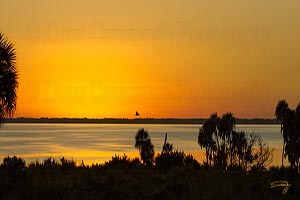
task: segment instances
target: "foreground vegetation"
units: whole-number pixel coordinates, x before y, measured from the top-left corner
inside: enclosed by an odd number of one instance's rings
[[[282,159],[282,166],[283,164],[283,160],[284,158],[288,158],[289,164],[290,162],[292,168],[298,170],[299,172],[300,166],[300,104],[297,105],[296,109],[290,109],[288,103],[284,100],[280,100],[277,105],[276,108],[275,113],[276,117],[281,123],[281,133],[283,137]]]
[[[106,163],[87,166],[83,163],[77,166],[74,161],[67,160],[63,158],[56,160],[50,158],[42,162],[37,162],[26,164],[24,160],[16,157],[5,157],[0,167],[0,199],[116,199],[273,199],[300,199],[300,175],[290,168],[286,168],[272,167],[268,170],[259,171],[255,169],[250,170],[246,172],[241,168],[230,168],[225,171],[220,169],[201,165],[190,156],[186,155],[182,152],[174,151],[174,153],[164,154],[164,158],[159,161],[156,157],[155,163],[152,167],[146,166],[137,159],[130,159],[125,156],[116,156]],[[285,187],[281,187],[271,188],[270,185],[273,181],[286,180],[291,184],[286,194],[282,194]]]
[[[63,158],[57,160],[50,158],[41,162],[26,163],[21,158],[13,157],[5,157],[0,167],[0,199],[106,199],[273,199],[300,199],[300,177],[298,171],[294,167],[288,168],[274,168],[266,169],[272,160],[272,150],[260,140],[258,136],[235,131],[235,119],[231,113],[227,113],[220,117],[214,113],[209,120],[203,124],[199,131],[198,142],[200,148],[205,148],[206,160],[201,164],[190,155],[186,155],[183,151],[173,150],[173,144],[167,143],[167,132],[161,153],[155,154],[153,145],[150,138],[150,134],[144,129],[139,129],[135,137],[135,147],[140,153],[140,158],[131,159],[126,156],[115,156],[109,161],[103,164],[96,164],[89,166],[82,163],[78,166],[74,161]],[[256,145],[259,149],[254,151]],[[274,181],[286,181],[277,183]]]

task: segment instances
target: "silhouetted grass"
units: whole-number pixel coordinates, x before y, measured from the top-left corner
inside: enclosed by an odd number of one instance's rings
[[[0,167],[0,199],[102,199],[273,199],[300,199],[300,178],[299,174],[289,168],[284,168],[272,167],[268,170],[262,171],[260,170],[244,171],[238,168],[232,168],[226,171],[213,168],[194,163],[197,162],[190,156],[185,155],[182,151],[177,153],[160,155],[156,158],[156,162],[161,158],[161,166],[158,164],[151,167],[145,166],[137,159],[129,159],[126,155],[122,156],[115,156],[109,161],[103,164],[96,164],[89,166],[82,164],[76,166],[74,161],[67,160],[63,158],[57,160],[50,158],[42,162],[37,161],[32,163],[26,164],[24,160],[16,157],[6,157]],[[270,189],[270,182],[278,180],[286,180],[292,185],[284,196],[282,193],[283,187]]]

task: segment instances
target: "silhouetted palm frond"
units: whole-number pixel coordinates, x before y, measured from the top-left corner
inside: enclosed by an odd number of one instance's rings
[[[16,98],[17,100],[16,90],[18,86],[18,81],[17,83],[18,76],[16,68],[16,57],[15,50],[13,44],[6,39],[3,34],[3,33],[0,32],[0,122],[3,122],[4,118],[11,117],[16,108]]]

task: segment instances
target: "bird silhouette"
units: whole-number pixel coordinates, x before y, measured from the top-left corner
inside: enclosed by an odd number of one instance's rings
[[[139,116],[140,115],[136,110],[136,112],[135,116]]]

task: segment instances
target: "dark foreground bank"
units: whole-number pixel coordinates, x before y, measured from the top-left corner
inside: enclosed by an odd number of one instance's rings
[[[270,168],[269,170],[257,169],[252,169],[247,172],[238,168],[233,168],[225,170],[221,170],[214,168],[201,165],[195,161],[192,157],[186,156],[181,159],[158,161],[155,166],[149,167],[144,166],[138,159],[131,160],[125,156],[115,156],[109,161],[102,165],[98,165],[87,166],[83,163],[76,165],[74,161],[70,161],[63,158],[58,161],[50,158],[42,162],[38,162],[27,164],[22,159],[15,157],[5,157],[0,168],[0,199],[94,199],[252,199],[300,199],[300,177],[298,173],[288,168]],[[275,181],[288,181],[280,183],[276,185]],[[272,182],[275,187],[271,188]]]

